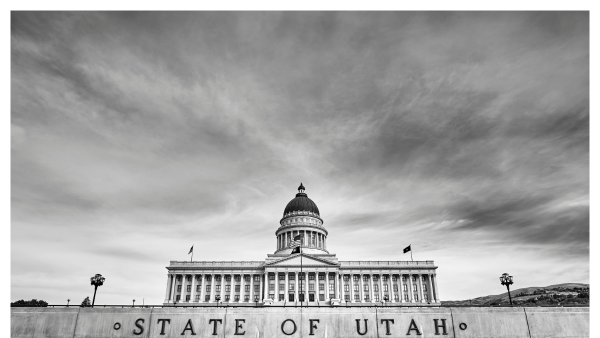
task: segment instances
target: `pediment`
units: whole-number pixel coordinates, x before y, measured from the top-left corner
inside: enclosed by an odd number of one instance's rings
[[[298,266],[302,265],[305,266],[337,266],[339,265],[324,259],[315,257],[305,254],[294,254],[274,262],[268,263],[267,266]]]

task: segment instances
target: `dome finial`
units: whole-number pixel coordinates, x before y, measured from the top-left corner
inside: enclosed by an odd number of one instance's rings
[[[302,181],[300,185],[298,188],[299,193],[304,193],[305,188],[302,183]]]

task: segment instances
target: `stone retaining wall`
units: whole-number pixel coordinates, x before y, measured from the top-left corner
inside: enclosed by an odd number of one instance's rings
[[[589,337],[589,308],[342,308],[126,308],[11,308],[11,334],[13,338],[37,337],[66,338],[147,337],[255,338],[339,338],[458,337],[489,338]]]

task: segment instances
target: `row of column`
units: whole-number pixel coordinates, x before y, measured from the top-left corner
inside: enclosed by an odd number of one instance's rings
[[[326,250],[326,236],[318,231],[296,230],[284,232],[277,236],[277,241],[278,245],[277,250],[285,249],[297,234],[303,234],[303,242],[302,246],[309,247],[314,247]],[[315,238],[313,245],[311,238]]]
[[[386,293],[384,290],[384,283],[388,284],[388,301],[393,303],[398,302],[404,303],[407,302],[413,303],[418,302],[439,302],[440,299],[437,284],[437,278],[435,274],[402,274],[398,275],[380,274],[362,274],[357,274],[343,275],[348,276],[349,282],[344,281],[344,285],[349,285],[349,291],[342,290],[342,302],[347,298],[344,296],[349,296],[350,302],[373,302],[375,293],[373,276],[379,276],[377,283],[379,284],[377,293],[381,302]],[[427,300],[424,299],[423,276],[426,276],[426,288]],[[388,277],[386,283],[382,278],[384,275]],[[358,282],[358,291],[355,291],[355,286]],[[357,301],[355,295],[359,293],[359,300]],[[367,293],[369,296],[369,301],[365,301]],[[354,280],[353,276],[358,276],[358,281]],[[415,292],[413,285],[417,285],[417,289]],[[394,282],[393,276],[398,276]],[[415,278],[415,284],[413,284],[413,275]],[[363,279],[367,275],[367,282]],[[369,285],[365,291],[365,284]],[[396,292],[393,286],[397,286]],[[396,294],[398,297],[398,301],[396,301]],[[405,277],[404,282],[402,277]],[[403,286],[406,285],[406,290]]]
[[[320,294],[318,288],[319,284],[319,272],[315,270],[311,271],[303,271],[304,277],[303,283],[300,283],[300,272],[272,273],[268,273],[267,278],[267,285],[271,284],[270,276],[274,274],[275,278],[274,289],[274,299],[272,300],[278,301],[280,292],[279,287],[280,275],[284,274],[284,295],[286,296],[292,293],[289,287],[290,285],[290,275],[293,275],[295,287],[293,291],[294,295],[294,300],[299,300],[299,294],[302,292],[307,298],[310,292],[309,288],[310,274],[314,274],[315,278],[314,280],[315,290],[312,292],[316,295]],[[340,276],[339,272],[335,272],[335,277],[332,278],[334,289],[334,298],[338,299],[340,294],[341,287],[340,286]],[[330,289],[329,291],[330,279],[330,273],[324,273],[325,277],[325,288],[324,292],[326,296],[325,299],[329,301]],[[271,295],[270,287],[267,294]],[[302,284],[302,290],[299,289]],[[304,300],[306,303],[307,299]]]
[[[224,303],[226,294],[225,287],[226,285],[225,276],[230,276],[231,280],[229,294],[229,303],[234,302],[235,291],[235,275],[240,275],[240,289],[239,294],[240,298],[239,302],[245,302],[245,296],[248,295],[249,297],[248,303],[252,303],[263,299],[263,278],[264,274],[252,274],[213,273],[209,274],[168,274],[166,294],[164,303],[173,303],[176,299],[178,281],[176,276],[181,276],[181,294],[180,304],[186,301],[184,295],[188,295],[186,289],[188,283],[186,276],[191,276],[191,283],[190,300],[188,302],[196,302],[197,288],[197,277],[200,277],[201,282],[199,302],[204,303],[207,295],[206,286],[209,285],[207,282],[207,277],[210,276],[210,295],[208,302],[215,302],[216,295],[220,296],[220,300]],[[245,291],[246,282],[244,278],[245,275],[250,275],[249,288],[249,292]],[[217,294],[215,276],[220,276],[221,280],[219,284],[221,287]],[[255,276],[258,276],[259,291],[255,293]]]

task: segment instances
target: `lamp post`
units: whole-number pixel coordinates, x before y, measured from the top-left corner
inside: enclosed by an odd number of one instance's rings
[[[132,307],[136,306],[135,305],[135,299],[133,299],[133,306]]]
[[[256,305],[256,307],[258,307],[258,303],[259,299],[258,296],[255,296],[255,300],[254,298]]]
[[[508,273],[504,273],[503,275],[499,277],[501,284],[501,285],[505,285],[507,288],[508,293],[509,297],[510,304],[512,307],[512,300],[510,292],[509,286],[513,284],[513,276],[509,276]]]
[[[96,292],[98,287],[103,285],[105,278],[100,274],[96,274],[95,276],[90,278],[91,282],[91,285],[95,286],[94,295],[92,303],[92,307],[94,307]]]
[[[382,300],[382,305],[383,307],[388,300],[388,296],[384,296]]]
[[[69,307],[70,299],[66,300],[68,301],[67,307]]]
[[[215,298],[215,299],[217,303],[217,308],[219,306],[219,302],[221,298],[218,294]]]

